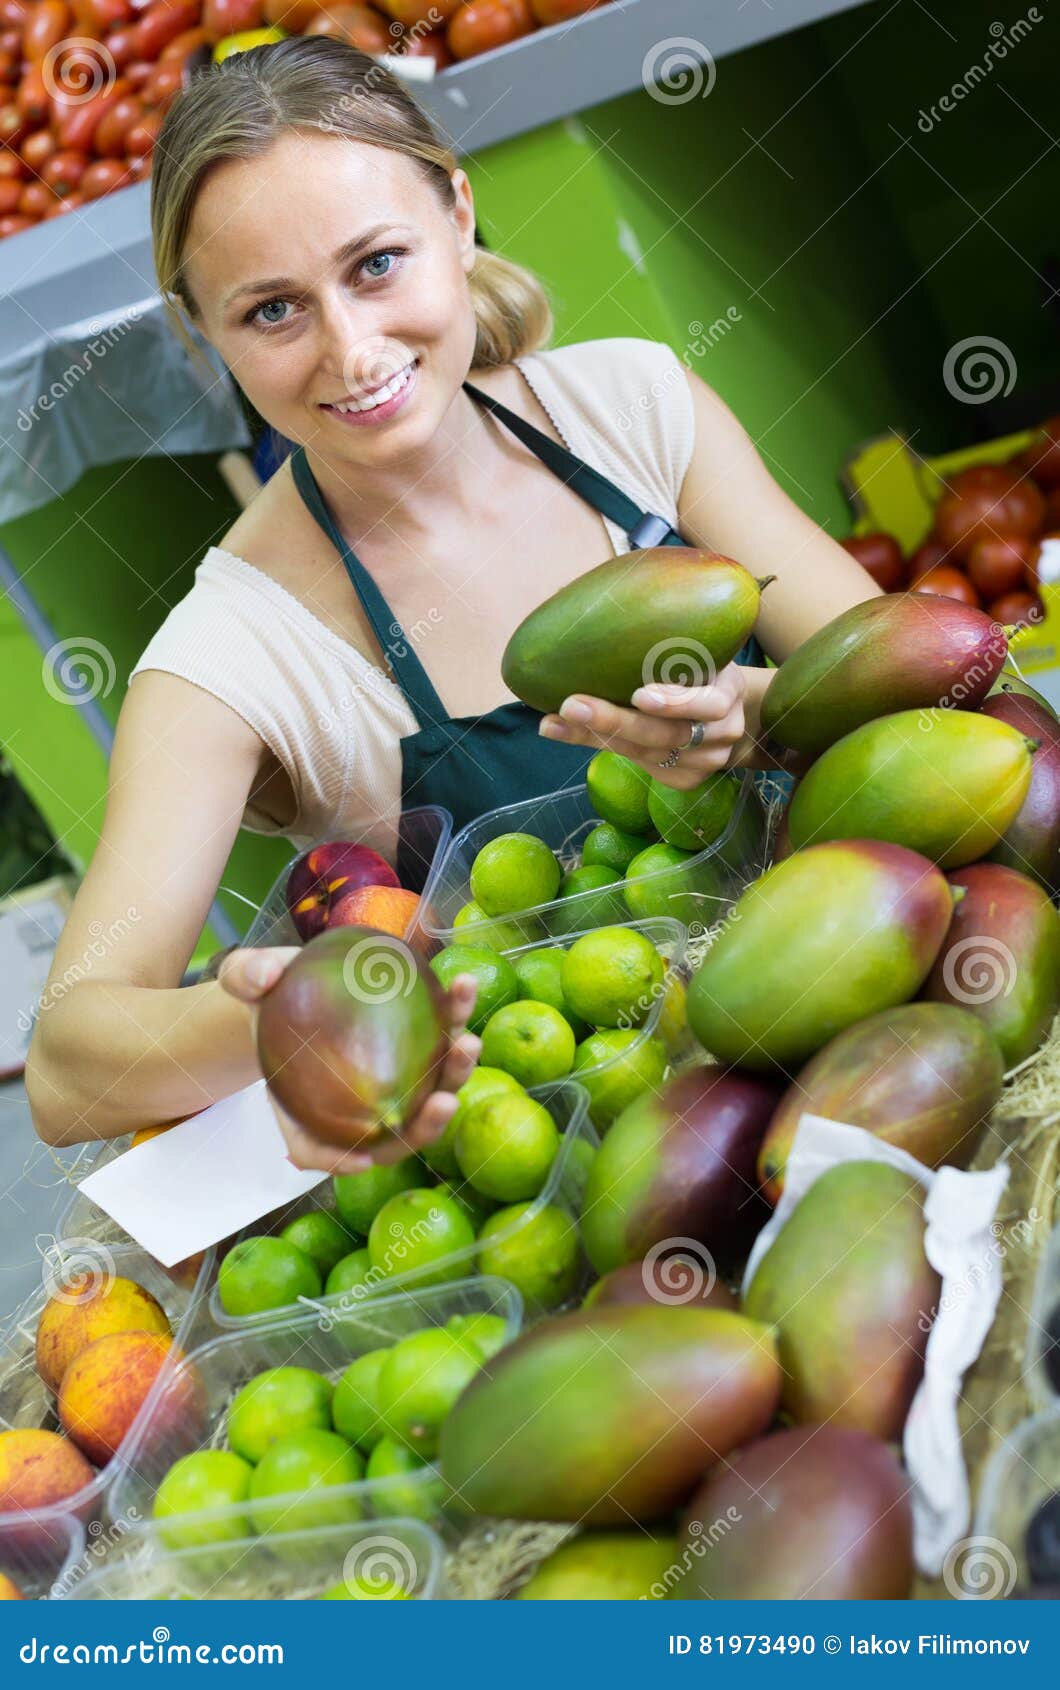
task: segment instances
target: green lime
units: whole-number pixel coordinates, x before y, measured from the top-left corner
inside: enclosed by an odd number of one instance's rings
[[[348,1440],[335,1431],[313,1429],[293,1432],[274,1441],[254,1469],[249,1485],[250,1511],[254,1531],[260,1534],[289,1532],[349,1523],[363,1518],[363,1506],[358,1498],[335,1493],[337,1488],[358,1483],[364,1476],[364,1461]]]
[[[316,1265],[325,1280],[337,1262],[349,1252],[354,1240],[334,1215],[327,1211],[318,1209],[297,1217],[282,1229],[280,1237],[303,1251]]]
[[[456,1152],[463,1174],[479,1192],[505,1203],[536,1196],[544,1186],[559,1148],[560,1136],[550,1113],[543,1105],[526,1095],[499,1093],[480,1101],[468,1111],[456,1140]]]
[[[322,1290],[321,1275],[315,1263],[297,1246],[281,1238],[256,1235],[238,1242],[224,1257],[218,1273],[218,1291],[222,1307],[229,1316],[241,1317],[291,1305],[300,1297],[320,1297]]]
[[[460,1179],[460,1172],[454,1151],[455,1136],[467,1107],[483,1097],[498,1091],[521,1091],[520,1083],[505,1071],[479,1064],[472,1072],[457,1093],[458,1107],[447,1123],[441,1135],[421,1152],[423,1159],[432,1170],[447,1180]]]
[[[581,1251],[576,1223],[560,1208],[548,1204],[534,1212],[535,1204],[524,1203],[497,1211],[486,1224],[479,1237],[478,1272],[505,1278],[519,1290],[528,1306],[538,1311],[555,1309],[574,1294],[581,1274]]]
[[[466,1262],[458,1255],[474,1243],[474,1231],[464,1211],[452,1199],[433,1190],[413,1190],[395,1196],[380,1211],[371,1227],[368,1246],[373,1267],[379,1274],[392,1278],[414,1273],[419,1284],[433,1284],[464,1277]]]
[[[404,1444],[425,1460],[436,1454],[441,1425],[454,1403],[485,1362],[485,1355],[469,1337],[436,1326],[407,1336],[392,1347],[380,1371],[377,1391],[378,1413],[385,1432]]]
[[[590,1170],[598,1150],[584,1138],[575,1136],[569,1146],[564,1167],[564,1193],[572,1189],[580,1194],[584,1189]]]
[[[368,1459],[366,1477],[374,1482],[371,1494],[371,1506],[376,1517],[434,1519],[440,1511],[445,1497],[444,1483],[427,1463],[404,1444],[388,1435],[377,1442]]]
[[[625,910],[621,876],[613,869],[597,864],[577,868],[564,875],[560,887],[558,906],[549,912],[547,923],[549,931],[558,936],[564,936],[614,921],[622,916]]]
[[[469,878],[472,898],[490,917],[506,916],[550,901],[556,896],[561,874],[560,865],[551,849],[538,836],[522,833],[507,833],[499,836],[482,847],[472,865]]]
[[[233,1451],[251,1463],[257,1463],[276,1439],[290,1432],[312,1428],[329,1430],[333,1427],[331,1410],[333,1387],[323,1375],[309,1368],[286,1366],[266,1370],[254,1377],[237,1392],[230,1405],[227,1418],[227,1440]]]
[[[473,1032],[478,1032],[494,1011],[515,1000],[519,995],[518,981],[512,964],[490,947],[452,943],[431,960],[430,966],[445,989],[449,989],[457,976],[462,974],[473,975],[477,983],[475,1007],[467,1026]]]
[[[366,1246],[344,1255],[331,1271],[325,1285],[325,1294],[329,1296],[350,1293],[369,1294],[378,1281],[379,1275],[373,1272],[370,1254]]]
[[[334,1585],[320,1593],[318,1599],[410,1599],[412,1593],[390,1579],[375,1580],[355,1576]]]
[[[512,959],[519,982],[521,997],[547,1004],[557,1010],[571,1026],[579,1042],[590,1029],[574,1015],[563,996],[561,978],[564,950],[559,946],[547,946],[524,952]]]
[[[731,820],[741,789],[740,777],[727,769],[711,775],[693,790],[678,791],[652,778],[649,796],[649,810],[656,829],[664,841],[683,850],[697,852],[712,844],[725,830]]]
[[[725,866],[710,859],[692,864],[697,854],[664,843],[648,846],[630,865],[625,886],[625,899],[630,913],[635,919],[669,916],[700,932],[711,926],[725,910],[728,884]]]
[[[468,1338],[480,1349],[487,1360],[493,1357],[505,1344],[508,1338],[506,1321],[500,1316],[483,1312],[482,1313],[452,1316],[446,1324],[449,1331]]]
[[[454,930],[469,929],[468,941],[477,948],[482,947],[499,952],[507,952],[526,944],[540,929],[539,922],[526,920],[519,922],[504,920],[492,920],[476,902],[472,901],[464,905],[453,920]]]
[[[373,1220],[385,1203],[400,1192],[426,1186],[428,1182],[428,1173],[417,1158],[409,1157],[389,1165],[375,1165],[358,1173],[333,1176],[333,1188],[339,1218],[356,1238],[367,1238]]]
[[[335,1386],[332,1404],[332,1420],[335,1430],[367,1454],[384,1432],[378,1414],[378,1382],[380,1371],[390,1352],[386,1347],[366,1352],[358,1357],[348,1366]]]
[[[649,840],[642,835],[625,832],[610,822],[601,822],[587,834],[582,847],[582,866],[589,866],[598,864],[612,869],[620,876],[624,875],[630,862],[648,845]]]
[[[526,1087],[544,1084],[564,1076],[570,1071],[576,1045],[573,1030],[561,1014],[549,1005],[529,1000],[521,1000],[496,1012],[483,1030],[481,1056],[486,1065],[504,1070]]]
[[[659,996],[665,973],[662,959],[647,935],[628,927],[610,926],[581,936],[565,954],[561,977],[564,995],[576,1014],[595,1028],[635,1027],[644,1021]]]
[[[160,1523],[160,1536],[169,1549],[196,1548],[250,1535],[250,1519],[242,1516],[217,1519],[202,1518],[211,1511],[247,1501],[253,1468],[242,1456],[230,1451],[213,1449],[196,1451],[180,1458],[168,1469],[157,1491],[153,1507],[153,1518]]]
[[[497,1206],[497,1202],[476,1190],[473,1185],[458,1172],[454,1181],[443,1181],[434,1189],[453,1200],[465,1213],[476,1234],[484,1222]]]
[[[603,1132],[632,1100],[648,1089],[657,1089],[661,1084],[667,1064],[667,1053],[661,1041],[653,1037],[646,1037],[636,1029],[618,1031],[609,1030],[593,1033],[578,1048],[572,1077],[588,1091],[590,1116],[597,1129]]]
[[[650,777],[645,769],[617,753],[602,750],[591,759],[586,772],[586,784],[589,798],[599,817],[625,832],[647,834],[651,832],[651,821],[648,804]]]

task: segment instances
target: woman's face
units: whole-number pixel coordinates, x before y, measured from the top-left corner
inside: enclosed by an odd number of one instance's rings
[[[226,161],[212,170],[196,200],[185,250],[185,270],[198,313],[197,324],[220,354],[257,412],[284,436],[332,458],[383,468],[407,459],[432,439],[471,365],[476,330],[466,279],[474,258],[474,208],[466,175],[455,171],[456,206],[447,212],[418,163],[388,149],[313,132],[291,132],[256,159]],[[394,396],[373,405],[368,397],[396,379]]]

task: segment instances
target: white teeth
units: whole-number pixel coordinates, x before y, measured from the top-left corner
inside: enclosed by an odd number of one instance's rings
[[[375,408],[397,394],[411,379],[413,364],[409,364],[385,385],[363,400],[338,403],[332,407],[344,414],[366,411]]]

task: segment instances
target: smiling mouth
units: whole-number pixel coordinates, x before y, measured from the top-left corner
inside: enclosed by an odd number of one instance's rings
[[[325,403],[321,408],[338,411],[342,414],[357,414],[373,410],[395,397],[407,386],[418,363],[418,359],[414,359],[381,386],[361,399],[345,399],[341,401]]]

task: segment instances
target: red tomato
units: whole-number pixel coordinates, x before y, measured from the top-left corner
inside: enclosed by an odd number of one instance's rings
[[[201,20],[206,39],[213,45],[230,35],[261,28],[264,23],[264,0],[204,0]]]
[[[95,199],[125,185],[128,179],[126,168],[122,161],[111,159],[93,161],[86,169],[81,179],[80,190],[86,200]]]
[[[13,214],[0,217],[0,239],[23,231],[34,226],[34,219],[18,214]]]
[[[55,217],[78,208],[86,203],[83,196],[79,193],[75,192],[64,197],[56,199],[54,203],[45,214],[45,220],[49,220]]]
[[[132,60],[123,67],[125,77],[133,91],[140,92],[156,69],[156,65],[142,60]]]
[[[8,54],[12,55],[18,65],[22,63],[21,29],[0,28],[0,46]]]
[[[114,82],[89,99],[63,105],[55,122],[62,147],[87,152],[91,150],[96,131],[106,113],[130,92],[128,82],[119,76]],[[60,110],[60,101],[55,104]]]
[[[162,124],[162,117],[160,113],[155,112],[146,114],[126,132],[125,141],[126,158],[130,162],[150,153],[155,143]]]
[[[136,26],[128,23],[113,30],[105,37],[104,46],[111,56],[116,67],[128,74],[128,67],[133,62],[137,44]]]
[[[425,32],[417,31],[404,36],[398,44],[397,51],[408,57],[428,57],[434,60],[437,71],[441,71],[455,62],[446,40],[444,30],[433,30]]]
[[[545,26],[567,21],[605,3],[605,0],[531,0],[532,9],[538,25]]]
[[[166,111],[181,88],[183,75],[182,66],[174,60],[157,64],[141,90],[141,95],[146,107]]]
[[[905,564],[900,546],[894,537],[884,532],[877,532],[859,536],[851,536],[839,542],[843,547],[885,592],[899,591],[904,585],[906,577]]]
[[[12,176],[0,177],[0,214],[6,215],[16,211],[23,184],[16,178]]]
[[[0,0],[0,21],[6,30],[19,31],[19,43],[30,9],[29,0]]]
[[[103,35],[121,25],[129,23],[134,18],[134,9],[128,0],[72,0],[73,7],[80,24],[84,27],[94,29]]]
[[[327,6],[316,14],[303,32],[308,36],[324,35],[344,42],[368,54],[377,54],[394,50],[394,40],[382,18],[367,5],[352,3],[341,3]]]
[[[1029,626],[1041,621],[1045,613],[1043,604],[1037,594],[1026,591],[1014,591],[998,597],[987,605],[987,612],[993,620],[1005,627],[1016,625]]]
[[[0,146],[11,148],[17,147],[30,131],[30,126],[19,111],[16,104],[8,103],[0,108]]]
[[[435,28],[447,22],[457,10],[463,0],[376,0],[382,9],[393,19],[409,29],[418,24],[428,24]]]
[[[89,160],[84,153],[67,149],[53,153],[45,163],[41,171],[41,178],[59,198],[69,197],[78,187]]]
[[[200,26],[182,32],[171,40],[163,49],[160,55],[160,62],[179,61],[183,63],[190,53],[207,43],[208,38],[205,29]]]
[[[980,603],[979,596],[967,577],[956,568],[942,564],[922,575],[912,588],[914,592],[950,597],[977,608]]]
[[[1026,586],[1029,576],[1033,573],[1037,544],[1022,536],[994,536],[988,535],[975,542],[969,554],[967,568],[969,578],[983,599],[989,601]]]
[[[17,81],[20,67],[20,58],[18,53],[0,45],[0,82],[11,85]]]
[[[151,153],[147,152],[141,155],[127,158],[128,174],[131,182],[139,181],[150,175],[152,162]]]
[[[922,575],[946,562],[946,552],[937,540],[929,538],[912,554],[908,561],[908,579],[911,584],[916,582]]]
[[[23,52],[25,59],[31,63],[41,63],[52,49],[57,46],[70,32],[72,21],[69,8],[65,0],[35,0],[25,22],[23,33]]]
[[[27,170],[20,156],[9,147],[3,146],[0,150],[0,179],[12,178],[20,179],[26,176]]]
[[[467,0],[452,17],[447,28],[447,43],[455,58],[462,60],[487,52],[530,33],[535,28],[535,21],[527,0]]]
[[[50,92],[39,64],[31,64],[23,73],[16,97],[16,106],[30,129],[39,128],[49,121],[50,113]]]
[[[935,536],[946,549],[953,562],[963,562],[975,541],[989,534],[1014,534],[1034,536],[1041,530],[1045,509],[1044,500],[1034,481],[1021,476],[1006,465],[977,465],[953,475],[938,504],[935,515]]]
[[[17,208],[19,213],[34,220],[38,220],[44,216],[54,200],[54,196],[49,188],[41,181],[31,181],[23,184]]]
[[[40,174],[45,163],[56,150],[57,142],[51,131],[47,129],[41,129],[28,136],[20,145],[20,153],[28,168],[33,174]]]
[[[199,24],[200,0],[153,0],[136,24],[137,42],[136,58],[157,60],[163,47],[180,34]]]
[[[103,116],[96,129],[93,140],[93,151],[100,157],[121,157],[125,151],[125,137],[128,130],[141,120],[144,114],[143,101],[135,95],[129,93],[114,103]]]

